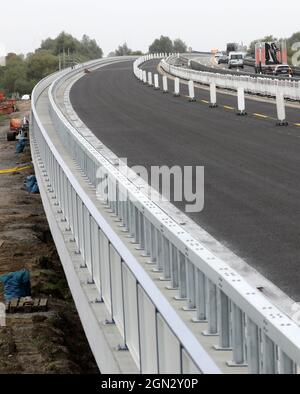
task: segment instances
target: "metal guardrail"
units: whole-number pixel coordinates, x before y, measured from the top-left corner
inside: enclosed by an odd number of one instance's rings
[[[300,81],[283,79],[265,78],[243,75],[237,75],[218,73],[214,70],[214,72],[198,71],[185,68],[176,67],[170,64],[169,58],[166,60],[162,60],[161,67],[168,73],[180,78],[208,85],[214,83],[218,87],[227,89],[236,90],[240,87],[243,87],[246,92],[253,94],[257,94],[265,96],[275,97],[278,91],[282,92],[285,98],[298,101],[300,100]]]
[[[257,290],[253,288],[238,274],[226,264],[215,256],[187,233],[161,213],[161,220],[155,220],[147,208],[147,204],[142,204],[137,207],[141,219],[136,219],[131,227],[122,211],[113,207],[125,224],[130,226],[131,231],[141,246],[157,263],[157,268],[163,271],[165,277],[171,280],[173,288],[179,288],[179,297],[187,299],[187,308],[195,309],[195,320],[202,321],[208,321],[209,327],[207,334],[219,336],[219,349],[232,349],[233,355],[232,365],[242,365],[247,364],[250,373],[297,373],[300,362],[300,329],[297,324],[275,307]],[[133,67],[134,74],[141,82],[146,83],[145,72],[139,67],[146,61],[161,57],[149,55],[136,60]],[[162,60],[163,69],[186,79],[199,75],[186,70],[171,69],[167,62]],[[144,221],[142,226],[137,225],[136,220]]]
[[[91,146],[89,142],[65,119],[55,101],[56,90],[63,82],[75,75],[76,71],[63,73],[49,88],[49,108],[53,124],[65,148],[81,169],[93,187],[98,187],[97,172],[107,185],[99,191],[99,196],[111,209],[119,219],[128,233],[151,260],[163,277],[170,282],[173,289],[178,289],[178,298],[186,300],[186,308],[193,311],[195,321],[208,323],[208,331],[203,334],[219,337],[218,349],[229,350],[233,357],[231,364],[241,366],[247,364],[250,373],[296,373],[300,360],[300,329],[295,323],[276,308],[259,292],[248,285],[243,278],[194,239],[147,197],[116,168]],[[142,373],[200,373],[219,373],[218,369],[191,332],[186,327],[122,241],[112,230],[90,198],[68,167],[51,140],[36,111],[36,104],[40,95],[50,84],[45,79],[34,89],[32,111],[32,136],[35,140],[48,175],[51,191],[57,199],[75,240],[78,249],[99,292],[99,296],[105,303],[136,363]],[[161,57],[157,55],[140,58],[134,64],[134,73],[141,79],[140,65],[145,61]]]
[[[99,292],[99,299],[105,303],[111,315],[111,322],[116,323],[124,341],[124,349],[128,348],[137,365],[142,373],[203,373],[216,374],[220,372],[198,341],[185,325],[174,310],[125,245],[108,224],[74,175],[53,143],[39,117],[36,106],[40,96],[49,86],[49,80],[45,79],[36,86],[32,95],[32,121],[31,136],[38,151],[49,180],[49,190],[51,198],[55,197],[64,216],[71,233],[74,237],[78,250]],[[49,89],[49,109],[53,124],[66,150],[80,167],[94,187],[98,184],[97,174],[98,170],[107,181],[108,195],[103,192],[102,199],[122,221],[125,229],[133,236],[137,244],[159,264],[166,263],[167,249],[167,245],[171,254],[171,245],[162,234],[162,223],[169,218],[159,211],[157,207],[145,198],[137,188],[86,141],[77,130],[73,128],[63,116],[55,101],[56,90],[62,83],[76,74],[77,70],[65,72],[54,81]],[[171,231],[172,227],[171,220],[169,226]],[[172,253],[177,251],[173,246]],[[164,260],[162,249],[164,244]],[[119,197],[124,196],[124,202]]]

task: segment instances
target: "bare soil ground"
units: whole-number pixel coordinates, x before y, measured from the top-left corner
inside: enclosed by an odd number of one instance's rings
[[[31,274],[32,289],[34,298],[49,297],[49,309],[48,313],[23,314],[7,315],[7,327],[0,328],[0,373],[64,373],[68,374],[99,373],[98,369],[83,331],[81,323],[71,296],[60,261],[55,248],[44,212],[40,196],[28,194],[22,187],[27,176],[33,174],[33,168],[19,173],[7,174],[0,174],[0,275],[26,268],[30,270]],[[6,142],[6,134],[9,124],[9,119],[0,118],[0,170],[23,165],[31,162],[30,149],[27,145],[23,154],[15,154],[15,142]],[[26,102],[18,104],[20,111],[12,117],[21,117],[28,114],[30,110],[30,103]],[[0,302],[4,301],[3,290],[0,284]]]

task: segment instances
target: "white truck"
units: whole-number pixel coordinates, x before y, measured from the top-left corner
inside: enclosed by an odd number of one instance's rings
[[[229,53],[228,62],[228,67],[229,69],[236,68],[244,68],[244,62],[245,54],[242,52],[231,52]]]

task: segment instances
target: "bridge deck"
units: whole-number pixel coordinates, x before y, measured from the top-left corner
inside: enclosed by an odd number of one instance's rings
[[[252,116],[242,118],[235,116],[235,111],[221,107],[212,111],[203,103],[190,104],[185,97],[176,98],[162,94],[140,84],[133,76],[131,62],[120,64],[104,68],[81,79],[72,89],[71,97],[74,108],[84,122],[102,141],[120,157],[127,157],[130,165],[144,165],[148,168],[153,165],[204,165],[206,170],[205,207],[203,213],[190,215],[192,219],[245,260],[297,301],[300,301],[300,272],[298,268],[299,253],[300,185],[298,178],[300,159],[300,129],[293,126],[286,128],[277,128],[272,119],[258,119]],[[248,111],[275,116],[275,106],[267,103],[248,101]],[[227,95],[220,95],[220,104],[235,108],[236,99]],[[288,108],[288,118],[295,122],[300,118],[298,109]],[[208,99],[208,91],[196,89],[197,99]],[[157,63],[153,62],[148,70],[155,70]],[[182,204],[176,202],[177,208],[182,208]]]

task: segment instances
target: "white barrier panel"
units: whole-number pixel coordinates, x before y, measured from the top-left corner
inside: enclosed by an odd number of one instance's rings
[[[181,368],[181,361],[179,355],[178,349],[180,348],[180,344],[169,328],[160,314],[158,312],[157,317],[157,328],[159,355],[159,374],[180,374]]]
[[[279,123],[282,124],[286,121],[286,117],[285,104],[283,92],[277,91],[276,98],[277,114]]]
[[[194,82],[195,81],[191,80],[189,82],[189,99],[191,102],[195,101],[195,97]]]
[[[217,100],[216,85],[215,83],[211,83],[210,86],[210,106],[212,107],[216,107],[217,105]]]
[[[99,290],[99,300],[103,299],[102,298],[102,286],[100,272],[100,267],[99,263],[100,255],[100,230],[94,218],[92,218],[92,225],[91,229],[92,237],[92,242],[93,248],[92,246],[93,256],[93,275],[94,281],[98,290]],[[77,218],[77,215],[75,215],[75,218]],[[76,204],[73,205],[76,207]]]
[[[146,85],[147,81],[147,75],[146,71],[143,71],[143,81]]]
[[[243,115],[245,115],[246,114],[245,109],[245,94],[244,89],[243,87],[239,87],[237,91],[238,99],[238,114]]]
[[[148,85],[151,86],[153,85],[152,73],[150,72],[148,72]]]
[[[140,361],[139,350],[139,333],[138,314],[137,291],[137,283],[135,278],[128,268],[123,264],[123,275],[124,297],[125,326],[126,334],[126,342],[129,349],[137,365],[139,365]]]
[[[156,90],[159,90],[159,78],[158,74],[155,74],[154,77],[154,85]]]
[[[113,282],[112,291],[112,301],[113,319],[115,323],[116,323],[123,338],[126,342],[125,334],[124,325],[124,320],[123,297],[123,286],[122,269],[122,265],[121,258],[112,245],[110,245],[111,272],[111,277]]]
[[[140,338],[141,364],[141,373],[146,374],[158,374],[157,349],[157,344],[156,315],[156,308],[140,286],[138,286],[139,312]]]
[[[194,363],[190,358],[187,353],[183,350],[182,355],[182,366],[183,374],[190,374],[192,375],[201,374],[201,371],[196,367]]]
[[[180,96],[180,82],[179,78],[175,78],[174,83],[174,96],[176,96],[176,97]]]
[[[101,270],[102,286],[102,293],[103,299],[108,307],[109,310],[112,318],[112,311],[111,288],[111,278],[110,269],[109,242],[107,238],[101,230],[100,231],[99,237],[100,239],[100,262],[101,262],[100,266]]]
[[[163,76],[163,92],[166,93],[168,92],[168,80],[167,76]]]

